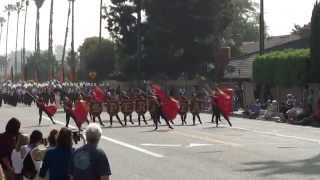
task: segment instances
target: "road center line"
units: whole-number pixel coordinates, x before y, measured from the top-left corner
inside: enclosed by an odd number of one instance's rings
[[[154,157],[159,158],[163,158],[166,156],[156,153],[150,151],[133,145],[117,140],[106,136],[100,136],[102,137],[100,138],[105,140],[121,146],[137,151],[151,156]],[[63,122],[59,121],[55,119],[55,121],[56,123],[64,126],[66,124]],[[75,129],[77,129],[77,127],[70,125],[68,126]],[[50,120],[50,119],[46,117],[42,117],[45,119]]]

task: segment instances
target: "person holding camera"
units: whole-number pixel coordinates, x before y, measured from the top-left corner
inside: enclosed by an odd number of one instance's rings
[[[75,151],[71,160],[69,174],[70,172],[70,179],[73,180],[108,180],[111,173],[109,164],[108,159],[105,153],[102,149],[97,148],[99,142],[101,137],[102,131],[101,127],[97,123],[92,123],[86,128],[85,135],[87,140],[87,144],[86,144]]]
[[[39,174],[40,180],[46,177],[48,171],[49,173],[49,179],[52,180],[67,180],[69,179],[68,172],[68,168],[72,155],[72,150],[73,152],[72,145],[73,145],[72,140],[72,131],[66,128],[63,128],[59,131],[56,143],[56,147],[51,149],[47,151],[44,157],[43,163]]]

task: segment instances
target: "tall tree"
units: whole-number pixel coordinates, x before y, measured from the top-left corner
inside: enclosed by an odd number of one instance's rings
[[[1,46],[1,41],[2,43],[1,39],[2,40],[3,26],[6,21],[5,18],[0,16],[0,48]],[[0,71],[3,71],[5,68],[5,64],[1,63],[0,67]]]
[[[215,52],[220,45],[225,30],[231,21],[233,12],[231,0],[203,0],[199,1],[189,0],[165,0],[159,1],[153,0],[141,2],[141,8],[145,13],[146,21],[141,22],[141,29],[139,29],[139,0],[130,1],[128,0],[112,0],[109,14],[108,27],[111,32],[112,37],[117,41],[123,51],[136,63],[139,58],[136,50],[139,43],[137,36],[141,30],[141,59],[142,70],[148,74],[152,75],[156,72],[163,72],[175,77],[182,72],[186,71],[192,74],[199,72],[202,64],[213,60]]]
[[[64,43],[62,55],[62,67],[61,65],[62,71],[62,81],[66,80],[65,79],[65,60],[66,48],[68,35],[69,27],[69,21],[71,13],[71,0],[68,0],[69,4],[68,3],[68,8],[67,21],[65,34]]]
[[[75,13],[74,4],[75,0],[71,0],[72,6],[72,20],[71,37],[71,57],[70,57],[72,62],[74,62],[71,64],[76,64],[76,56],[74,46],[74,11]],[[72,81],[75,81],[76,79],[76,66],[72,66],[71,69]]]
[[[177,77],[183,72],[187,72],[192,75],[195,75],[201,72],[204,64],[214,60],[214,55],[220,46],[224,32],[231,21],[233,12],[231,0],[203,0],[199,1],[189,0],[165,0],[163,1],[151,1],[146,4],[147,23],[147,27],[144,46],[146,57],[144,64],[149,64],[144,68],[149,70],[149,73],[156,71],[157,67],[161,67],[162,71],[167,73],[172,77]]]
[[[314,6],[314,7],[311,20],[311,32],[310,41],[311,57],[310,61],[308,63],[308,67],[307,72],[310,72],[309,77],[309,81],[315,83],[319,83],[320,81],[320,48],[319,50],[320,44],[320,33],[319,35],[320,29],[320,3],[317,1]]]
[[[50,11],[49,28],[49,34],[48,38],[49,36],[48,43],[48,58],[51,63],[50,66],[51,67],[50,74],[53,80],[54,76],[54,63],[53,46],[53,22],[54,0],[51,0]]]
[[[234,11],[231,24],[228,27],[224,35],[225,45],[230,46],[232,49],[232,55],[235,56],[239,56],[243,53],[240,50],[240,46],[241,46],[243,42],[255,42],[259,41],[259,13],[257,12],[258,6],[259,5],[251,0],[232,0],[233,6],[233,11]]]
[[[9,4],[5,6],[5,12],[7,12],[7,25],[6,40],[6,51],[5,55],[6,54],[5,56],[6,62],[8,65],[8,45],[9,29],[9,25],[11,12],[14,11],[15,7],[15,5],[11,4]],[[13,72],[13,67],[9,68],[11,69],[11,73],[10,73],[12,76]],[[5,73],[7,76],[8,71],[7,73],[7,68]],[[11,80],[13,80],[13,78],[11,75]]]
[[[114,48],[114,44],[112,41],[102,38],[100,44],[100,38],[98,37],[92,37],[85,39],[84,43],[79,47],[80,59],[81,65],[80,63],[81,78],[84,80],[88,80],[88,74],[91,72],[96,72],[97,74],[97,80],[102,80],[106,78],[113,72],[115,63],[115,56],[116,56]]]
[[[1,40],[2,40],[3,28],[5,22],[6,22],[5,18],[0,16],[0,44],[0,46],[2,41]]]
[[[27,20],[28,10],[29,4],[29,0],[26,0],[25,5],[24,23],[23,38],[23,42],[22,55],[21,59],[22,59],[21,63],[23,78],[26,79],[27,79],[25,71],[26,71],[26,66],[25,68],[26,60],[26,51],[25,47],[26,43],[26,34]]]
[[[36,22],[36,26],[35,41],[35,53],[39,54],[40,52],[40,10],[44,2],[44,0],[34,0],[36,5],[37,11]]]
[[[18,61],[17,63],[18,56],[17,58],[18,54],[18,40],[19,30],[19,26],[20,14],[24,7],[24,0],[19,1],[21,2],[16,2],[15,11],[17,12],[17,16],[16,33],[16,37],[15,54],[14,69],[14,73],[17,80],[18,72]]]

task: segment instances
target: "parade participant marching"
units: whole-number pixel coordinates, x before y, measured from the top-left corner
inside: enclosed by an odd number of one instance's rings
[[[196,125],[196,119],[197,117],[200,123],[201,125],[202,123],[202,122],[200,118],[201,105],[201,101],[197,96],[194,92],[194,94],[192,96],[190,103],[190,110],[192,114],[193,118],[193,125]]]
[[[66,127],[68,128],[70,120],[70,118],[73,118],[74,121],[76,121],[76,119],[72,111],[73,109],[73,104],[71,100],[69,99],[71,98],[65,97],[63,104],[64,110],[66,114]]]
[[[121,112],[123,113],[124,117],[125,126],[127,126],[127,119],[129,116],[129,122],[130,120],[131,124],[135,124],[134,123],[132,119],[132,114],[134,110],[134,104],[132,100],[131,98],[130,100],[130,97],[123,95],[121,97]]]
[[[159,105],[160,107],[159,101],[158,101],[156,96],[149,96],[148,99],[148,110],[151,116],[151,118],[154,122],[155,125],[161,124],[160,117],[157,116],[160,114],[158,110],[159,110]]]
[[[218,124],[220,120],[221,122],[221,117],[220,112],[217,106],[218,106],[217,97],[215,94],[214,92],[211,100],[212,112],[212,117],[211,122],[214,123],[214,117],[215,119],[216,125],[218,128]]]
[[[182,125],[186,125],[187,124],[186,120],[189,107],[189,103],[187,98],[184,96],[182,95],[184,94],[180,94],[180,97],[179,95],[178,99],[180,106],[179,114],[181,118],[182,124]]]
[[[119,111],[119,103],[115,98],[111,96],[109,100],[108,99],[106,106],[107,104],[107,112],[109,113],[110,119],[110,125],[112,128],[113,121],[113,117],[116,117],[120,125],[124,127],[124,126],[120,119],[118,115]]]
[[[42,117],[43,112],[45,112],[50,119],[53,124],[56,124],[52,118],[55,112],[56,112],[56,108],[55,111],[51,108],[48,107],[54,107],[52,106],[46,106],[45,103],[44,99],[42,97],[38,97],[40,98],[36,99],[36,103],[39,110],[39,126],[41,125]]]
[[[147,112],[147,108],[146,99],[141,93],[136,99],[135,104],[135,111],[137,112],[138,116],[138,123],[140,127],[141,125],[141,119],[142,117],[144,122],[147,126],[148,124],[145,118],[145,113]]]
[[[96,118],[98,119],[101,126],[105,126],[102,121],[101,117],[102,109],[102,103],[97,102],[95,99],[91,98],[90,105],[90,114],[92,117],[93,122],[95,123]]]
[[[167,125],[170,129],[174,129],[171,125],[169,121],[164,114],[164,113],[161,106],[162,106],[161,101],[159,97],[155,97],[155,111],[153,113],[153,117],[152,117],[154,121],[155,127],[154,131],[155,130],[159,129],[158,128],[158,123],[159,123],[161,118],[163,118],[165,121]]]
[[[227,121],[230,127],[232,127],[232,125],[230,121],[229,117],[232,111],[232,103],[231,96],[226,93],[220,89],[218,88],[217,87],[215,93],[213,94],[214,100],[216,103],[216,107],[218,112],[222,114],[222,115]],[[217,121],[216,122],[217,124]]]
[[[158,128],[158,124],[157,124],[161,116],[166,122],[166,123],[170,129],[174,129],[173,128],[169,122],[169,121],[173,121],[173,119],[175,119],[180,109],[178,101],[177,101],[171,97],[168,97],[164,91],[162,91],[160,86],[156,85],[152,85],[151,87],[154,95],[156,97],[157,107],[156,111],[155,112],[155,116],[154,120],[156,128],[154,129],[157,130]]]

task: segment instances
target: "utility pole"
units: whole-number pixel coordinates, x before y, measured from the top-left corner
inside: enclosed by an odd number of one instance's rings
[[[263,55],[264,54],[265,46],[265,28],[264,13],[264,0],[260,0],[260,55]]]

